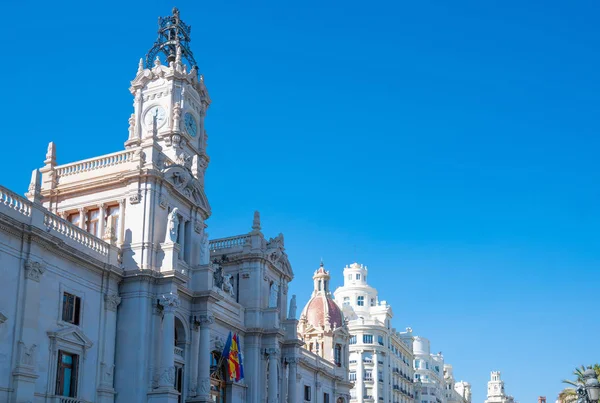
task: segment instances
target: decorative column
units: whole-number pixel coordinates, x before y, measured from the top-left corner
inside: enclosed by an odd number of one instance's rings
[[[27,401],[35,401],[34,392],[36,380],[39,376],[36,374],[37,362],[37,348],[41,341],[39,341],[38,322],[39,315],[40,285],[41,276],[45,272],[45,268],[42,263],[29,259],[24,262],[25,285],[24,283],[24,303],[19,313],[23,318],[21,330],[20,339],[17,344],[16,354],[17,354],[16,366],[13,371],[14,389],[13,395],[16,402]]]
[[[182,217],[179,224],[179,235],[178,239],[179,241],[178,243],[180,247],[179,256],[179,260],[184,260],[185,238],[185,221]]]
[[[160,356],[159,379],[159,387],[173,389],[175,377],[174,357],[175,335],[174,337],[175,317],[174,313],[180,305],[180,301],[177,295],[170,293],[162,296],[161,301],[163,308],[162,331],[162,340]]]
[[[79,227],[84,230],[86,230],[86,219],[85,215],[86,209],[82,207],[78,209],[79,213]]]
[[[105,203],[101,203],[98,207],[99,207],[99,212],[98,233],[98,237],[102,239],[104,238],[105,226],[105,215],[106,205]]]
[[[296,403],[298,398],[297,385],[297,365],[299,362],[299,358],[295,357],[292,357],[285,359],[289,366],[288,389],[288,398],[287,403]]]
[[[276,348],[269,348],[265,350],[268,357],[268,368],[269,372],[268,385],[268,403],[278,403],[278,364],[279,350]]]
[[[214,322],[214,317],[209,314],[199,316],[200,327],[199,344],[199,359],[198,382],[199,388],[198,393],[200,402],[210,402],[210,327]]]
[[[124,241],[124,229],[125,215],[125,211],[126,199],[121,199],[119,202],[119,222],[117,230],[116,228],[117,234],[117,244],[121,246]]]
[[[358,356],[357,359],[357,368],[356,377],[357,375],[355,386],[356,384],[356,399],[359,401],[363,401],[364,391],[364,380],[364,375],[363,352],[364,351],[360,350],[356,352]]]
[[[105,320],[104,329],[105,341],[101,359],[100,368],[101,372],[100,379],[100,384],[97,390],[98,396],[97,403],[110,403],[114,402],[114,398],[115,392],[113,387],[114,381],[114,367],[116,331],[117,313],[117,308],[121,301],[120,296],[116,293],[108,293],[104,295],[104,322]]]
[[[374,370],[373,379],[374,383],[373,392],[373,398],[375,402],[378,402],[379,394],[379,370],[378,357],[377,350],[373,350],[373,366]]]
[[[192,321],[191,330],[192,328],[191,346],[190,369],[190,384],[188,389],[189,391],[189,396],[194,397],[197,395],[198,383],[198,357],[199,353],[200,333],[200,322],[194,317]]]

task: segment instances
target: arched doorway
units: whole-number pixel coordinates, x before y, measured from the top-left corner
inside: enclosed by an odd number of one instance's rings
[[[342,397],[338,397],[337,401],[335,402],[338,403],[345,403],[345,399]]]
[[[216,403],[225,403],[227,373],[225,360],[222,359],[221,352],[217,351],[211,351],[210,372],[211,391],[210,389],[211,400]]]

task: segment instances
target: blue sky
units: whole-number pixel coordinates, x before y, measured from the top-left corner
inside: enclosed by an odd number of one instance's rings
[[[574,366],[600,361],[598,298],[600,287],[600,214],[598,208],[600,171],[597,165],[600,97],[600,35],[597,22],[600,6],[594,1],[406,1],[265,2],[169,1],[121,2],[5,2],[0,6],[7,42],[0,72],[4,78],[3,161],[0,183],[22,193],[27,189],[31,170],[42,165],[48,141],[56,141],[59,164],[120,150],[125,140],[133,100],[127,89],[139,63],[156,38],[156,19],[178,5],[183,19],[192,26],[192,47],[213,100],[207,120],[211,161],[206,184],[213,211],[208,230],[216,237],[248,232],[255,208],[261,211],[264,232],[271,237],[282,231],[296,276],[291,288],[303,305],[312,289],[311,276],[321,257],[339,285],[343,266],[356,260],[370,267],[369,281],[394,308],[396,328],[412,327],[416,334],[430,338],[434,352],[442,351],[458,378],[473,383],[473,402],[483,402],[490,370],[502,370],[508,392],[524,403],[545,394],[552,403]]]

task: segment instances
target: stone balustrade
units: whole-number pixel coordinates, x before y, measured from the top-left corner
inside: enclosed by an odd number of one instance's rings
[[[66,220],[54,214],[47,212],[44,218],[44,224],[49,231],[55,231],[70,239],[74,240],[74,241],[105,256],[108,255],[109,251],[110,245],[97,237]]]
[[[183,357],[184,355],[183,350],[184,352],[183,348],[182,348],[175,346],[174,349],[174,354],[177,356]]]
[[[25,216],[28,217],[31,215],[31,202],[24,198],[5,188],[0,185],[0,204]]]
[[[15,220],[39,229],[53,236],[57,237],[69,245],[88,254],[92,257],[118,267],[118,256],[119,250],[116,246],[112,246],[95,236],[64,219],[50,212],[42,206],[31,202],[24,197],[20,196],[0,185],[0,214],[3,214]]]
[[[238,248],[243,247],[246,243],[250,242],[250,235],[246,234],[232,237],[223,238],[211,240],[209,244],[209,249],[212,251],[223,249]]]
[[[57,178],[59,179],[63,177],[76,174],[118,165],[126,162],[133,161],[135,154],[135,150],[126,150],[118,152],[80,161],[58,166],[55,169]]]

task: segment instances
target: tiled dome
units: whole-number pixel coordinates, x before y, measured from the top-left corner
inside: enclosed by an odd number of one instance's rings
[[[330,277],[329,272],[324,269],[323,262],[315,272],[313,276],[314,284],[314,288],[312,296],[302,312],[301,319],[305,319],[307,323],[316,328],[327,327],[333,330],[342,326],[344,321],[342,311],[332,297],[329,288],[329,283]]]

